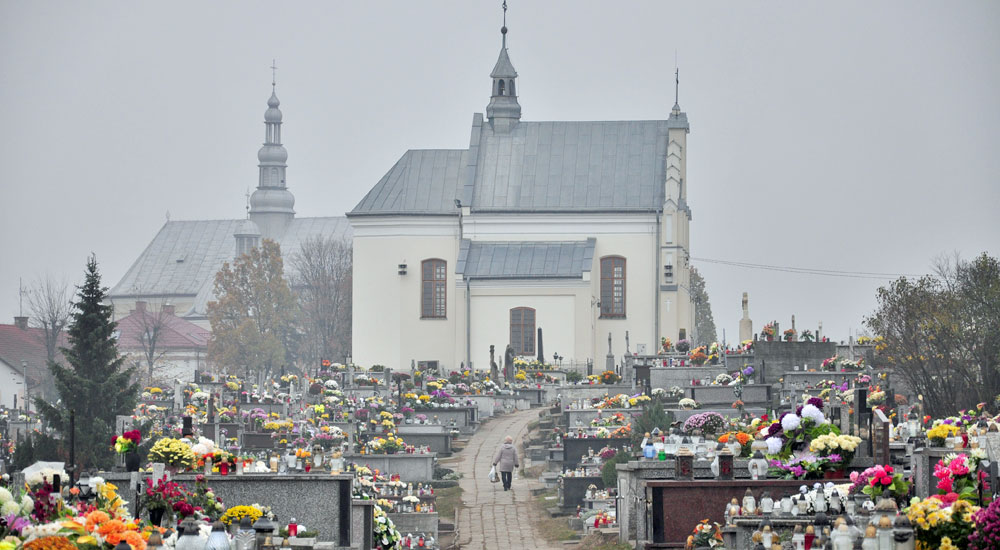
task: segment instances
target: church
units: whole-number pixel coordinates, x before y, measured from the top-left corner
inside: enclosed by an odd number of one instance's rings
[[[312,238],[350,239],[350,228],[345,217],[296,217],[294,209],[295,199],[287,185],[286,176],[288,154],[281,141],[282,115],[273,80],[271,93],[264,116],[266,140],[258,151],[259,175],[257,188],[249,198],[248,213],[246,219],[167,221],[155,237],[109,294],[115,309],[115,319],[119,320],[138,310],[149,308],[158,312],[163,308],[204,328],[209,328],[207,317],[207,304],[214,299],[214,279],[224,262],[231,262],[257,245],[265,238],[277,242],[281,248],[287,272],[289,256],[298,252],[305,241]]]
[[[355,364],[380,364],[399,369],[415,364],[451,371],[465,365],[488,370],[490,346],[495,346],[499,364],[509,344],[517,356],[536,356],[541,348],[549,364],[557,354],[564,363],[604,363],[610,334],[616,356],[628,351],[655,353],[663,336],[673,341],[692,336],[695,324],[689,284],[689,225],[692,214],[686,200],[686,146],[689,123],[676,101],[666,120],[618,121],[523,121],[517,74],[507,51],[505,25],[499,55],[490,75],[490,98],[485,114],[474,113],[467,147],[456,149],[415,149],[407,151],[347,215],[353,234],[354,255],[352,349]]]

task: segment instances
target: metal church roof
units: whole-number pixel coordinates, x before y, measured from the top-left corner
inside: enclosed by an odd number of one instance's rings
[[[454,200],[459,198],[475,212],[613,212],[650,211],[662,207],[669,121],[541,122],[520,121],[508,132],[495,132],[489,123],[475,123],[469,150],[409,150],[348,215],[393,215],[456,214]],[[458,189],[459,182],[465,183],[462,167],[472,171],[467,190]]]
[[[566,241],[554,242],[520,241],[490,242],[463,240],[456,265],[456,273],[475,279],[578,278],[582,278],[583,272],[591,272],[596,239],[590,238],[585,241]]]
[[[110,292],[111,297],[189,296],[195,297],[193,310],[185,312],[177,311],[180,316],[203,316],[208,301],[213,299],[214,277],[224,262],[233,260],[236,252],[235,234],[240,231],[246,220],[167,221],[153,240]],[[350,238],[352,231],[345,217],[314,217],[310,218],[294,218],[277,241],[285,258],[299,250],[303,242],[312,237]]]

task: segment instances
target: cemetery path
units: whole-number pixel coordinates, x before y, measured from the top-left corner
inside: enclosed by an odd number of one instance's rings
[[[533,521],[537,513],[533,506],[528,480],[518,477],[516,471],[511,491],[504,492],[501,483],[491,483],[487,477],[494,454],[506,435],[514,436],[516,448],[521,449],[521,440],[527,433],[529,423],[538,418],[538,410],[526,410],[492,419],[474,434],[465,449],[460,452],[458,462],[448,466],[463,474],[461,480],[463,508],[459,510],[459,544],[462,550],[495,549],[499,548],[552,550],[556,549],[541,537],[537,526]],[[520,456],[521,466],[525,466],[524,457]]]

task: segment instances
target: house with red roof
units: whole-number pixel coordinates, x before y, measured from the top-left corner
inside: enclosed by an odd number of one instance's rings
[[[147,385],[175,380],[194,381],[196,370],[204,370],[207,365],[207,349],[211,332],[186,319],[177,316],[173,305],[167,303],[157,304],[139,300],[129,314],[117,320],[118,342],[119,352],[127,358],[128,366],[136,367],[141,381]]]
[[[42,384],[48,377],[48,358],[42,329],[28,326],[28,317],[15,317],[15,324],[0,324],[0,405],[11,408],[24,406],[26,393],[32,397],[41,395]],[[62,354],[56,351],[56,360],[65,364]],[[60,340],[60,346],[66,346],[65,333]],[[27,386],[24,384],[27,377]]]

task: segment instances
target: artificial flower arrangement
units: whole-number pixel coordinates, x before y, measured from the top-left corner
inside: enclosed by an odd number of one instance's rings
[[[690,340],[686,339],[681,339],[676,343],[675,348],[678,352],[687,353],[691,348],[691,344]]]
[[[726,419],[716,412],[712,411],[695,414],[686,419],[683,425],[682,430],[687,434],[691,434],[698,430],[707,435],[713,435],[721,431],[726,425]]]
[[[787,329],[783,332],[784,340],[788,342],[795,341],[796,339],[796,331],[793,329]]]
[[[918,548],[923,549],[956,550],[965,548],[975,528],[975,516],[980,508],[963,499],[950,500],[934,496],[926,499],[914,498],[905,512],[914,528]]]
[[[846,372],[859,371],[864,369],[864,359],[862,358],[855,361],[839,356],[834,356],[824,360],[821,364],[821,370],[825,371],[842,372]]]
[[[775,327],[773,322],[765,324],[761,330],[761,336],[768,341],[773,341],[775,334]]]
[[[959,428],[953,424],[942,423],[934,426],[927,431],[926,435],[932,446],[944,446],[947,438],[956,436],[959,432]]]
[[[975,530],[968,538],[969,546],[970,550],[988,550],[1000,548],[1000,499],[996,499],[987,506],[982,508],[973,514],[973,522],[976,526]]]
[[[136,451],[141,440],[141,432],[138,430],[125,431],[121,436],[112,436],[112,448],[119,454],[125,454],[132,451]]]
[[[661,337],[661,346],[660,353],[666,353],[671,351],[672,347],[672,343],[670,338],[666,337]]]
[[[614,384],[621,381],[621,376],[610,370],[608,370],[603,372],[600,376],[601,383],[606,384]]]
[[[256,503],[252,505],[240,505],[231,507],[227,509],[220,519],[225,525],[230,526],[234,524],[239,524],[243,517],[249,517],[251,522],[255,522],[265,515],[262,507]]]
[[[700,405],[692,398],[683,398],[678,401],[678,406],[686,410],[698,409]]]
[[[980,462],[986,459],[986,453],[981,449],[971,449],[968,454],[964,453],[958,454],[950,453],[936,463],[933,475],[939,480],[936,486],[942,495],[952,498],[957,498],[977,503],[980,484],[986,484],[987,474],[979,468]]]
[[[712,383],[712,385],[728,385],[733,381],[733,377],[726,373],[722,373],[717,375],[715,379]]]
[[[164,463],[165,465],[178,471],[184,471],[193,467],[196,460],[195,454],[188,445],[178,439],[170,438],[163,438],[155,442],[148,454],[149,461],[155,463]]]
[[[36,470],[25,477],[25,484],[32,488],[39,486],[45,483],[53,484],[54,478],[57,476],[64,481],[68,480],[68,476],[65,470],[46,467]]]
[[[705,363],[709,360],[709,356],[705,353],[706,349],[705,346],[701,346],[696,348],[690,353],[689,358],[690,362],[695,365],[701,365]]]
[[[852,484],[849,490],[849,494],[864,493],[876,501],[883,496],[903,503],[909,492],[910,485],[903,477],[902,472],[895,471],[893,467],[888,465],[877,465],[860,472],[851,472],[850,477]]]
[[[709,519],[704,519],[694,528],[692,534],[688,536],[687,543],[687,548],[702,548],[706,547],[711,548],[720,547],[724,544],[719,523],[709,523]]]
[[[760,430],[768,447],[767,453],[773,474],[789,479],[804,479],[820,477],[827,471],[841,470],[848,466],[861,439],[854,436],[841,435],[839,429],[828,421],[822,412],[823,402],[818,398],[809,398],[805,404],[797,408],[795,412],[784,413],[777,421]]]
[[[591,426],[595,427],[604,426],[621,426],[627,424],[628,421],[623,413],[618,412],[606,417],[604,417],[599,413],[597,417],[591,421]]]
[[[721,443],[726,444],[733,440],[740,444],[741,450],[739,456],[744,457],[750,456],[751,444],[753,440],[753,436],[749,433],[742,431],[731,431],[723,434],[718,437],[717,441]]]

